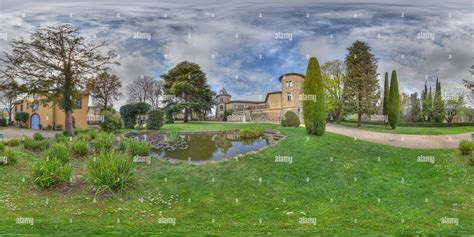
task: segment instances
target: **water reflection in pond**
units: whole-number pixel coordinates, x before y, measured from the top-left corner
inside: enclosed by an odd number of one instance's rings
[[[158,150],[154,150],[160,158],[169,158],[183,160],[188,160],[190,157],[192,161],[200,160],[219,160],[256,150],[269,145],[270,143],[268,138],[264,136],[258,138],[248,139],[240,139],[234,134],[216,134],[212,135],[206,134],[187,134],[185,135],[180,135],[182,140],[186,141],[187,147],[173,150],[162,149]]]

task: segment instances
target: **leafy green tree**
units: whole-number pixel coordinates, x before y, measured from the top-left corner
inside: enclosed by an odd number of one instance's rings
[[[47,96],[54,101],[59,97],[60,104],[66,115],[66,129],[69,136],[74,136],[73,119],[72,113],[75,105],[74,100],[81,90],[85,89],[87,80],[96,76],[97,72],[108,70],[112,61],[116,56],[115,52],[104,50],[105,42],[97,43],[88,43],[81,37],[73,26],[69,24],[62,24],[62,25],[40,28],[32,34],[29,41],[22,38],[18,40],[12,40],[11,45],[12,48],[11,53],[4,52],[4,56],[0,60],[4,63],[5,67],[0,71],[0,75],[4,81],[14,81],[23,87],[26,93],[39,93]]]
[[[445,109],[444,102],[442,98],[441,85],[438,79],[436,81],[436,86],[435,93],[433,101],[433,118],[435,122],[439,123],[443,122],[445,115]]]
[[[326,99],[327,104],[326,108],[329,112],[334,114],[336,118],[336,122],[339,123],[344,109],[344,99],[343,95],[345,79],[344,70],[345,72],[345,67],[344,63],[340,60],[333,60],[325,63],[321,66],[321,72],[325,83]]]
[[[303,90],[305,95],[311,96],[315,96],[316,100],[304,100],[303,103],[304,120],[306,129],[308,134],[312,134],[320,136],[324,135],[325,131],[326,121],[326,104],[324,90],[324,82],[321,73],[318,60],[314,57],[310,57],[307,68],[306,75],[303,86]]]
[[[456,98],[450,98],[446,100],[445,109],[445,118],[448,123],[452,123],[453,120],[455,116],[456,116],[461,112],[464,107],[465,103],[463,94],[459,94]]]
[[[190,112],[193,110],[206,108],[210,110],[212,103],[212,92],[207,82],[206,74],[203,72],[198,64],[185,61],[178,64],[178,65],[161,76],[164,80],[164,90],[166,94],[174,95],[181,100],[176,103],[183,105],[184,115],[184,122],[188,122]],[[203,106],[201,105],[193,107],[193,102],[201,102],[210,106]]]
[[[344,98],[347,112],[357,113],[358,117],[358,127],[361,127],[362,117],[363,114],[374,114],[377,109],[377,103],[380,97],[380,87],[377,78],[377,65],[375,56],[371,53],[371,49],[367,43],[358,40],[353,43],[353,45],[347,49],[349,51],[345,59],[346,69],[346,78],[344,90]]]
[[[385,72],[384,83],[384,90],[383,107],[383,115],[388,115],[388,111],[389,103],[388,104],[389,97],[389,93],[390,89],[389,84],[388,72]]]
[[[389,104],[388,115],[388,119],[389,123],[393,130],[394,129],[395,129],[400,119],[400,97],[398,85],[397,75],[395,70],[393,70],[392,73],[390,83]]]

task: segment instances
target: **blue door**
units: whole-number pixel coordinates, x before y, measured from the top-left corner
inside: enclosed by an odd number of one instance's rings
[[[39,130],[40,128],[39,129],[40,121],[40,116],[37,114],[33,114],[31,117],[31,129],[34,129]]]

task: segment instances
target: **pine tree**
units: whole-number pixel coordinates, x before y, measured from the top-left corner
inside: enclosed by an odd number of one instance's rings
[[[357,40],[348,49],[348,53],[345,59],[347,76],[345,85],[344,98],[347,107],[346,111],[358,114],[358,127],[361,127],[362,115],[365,114],[375,114],[377,107],[377,103],[380,98],[380,87],[377,78],[377,65],[375,57],[371,52],[371,48],[364,42]]]
[[[388,115],[388,110],[389,102],[388,104],[389,96],[389,89],[390,91],[389,85],[388,72],[385,72],[384,85],[384,90],[383,107],[383,115]]]
[[[314,57],[311,57],[308,63],[305,80],[303,86],[303,88],[305,95],[315,95],[317,100],[304,100],[303,103],[304,120],[306,129],[308,134],[311,134],[321,136],[325,133],[326,119],[326,106],[324,88],[324,82],[321,73],[318,60]]]
[[[398,85],[397,75],[395,70],[393,70],[392,73],[390,83],[389,103],[388,116],[389,123],[393,130],[394,129],[395,129],[398,124],[400,117],[400,97]]]

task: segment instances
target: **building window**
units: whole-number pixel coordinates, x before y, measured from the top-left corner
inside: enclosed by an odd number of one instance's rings
[[[28,110],[30,106],[30,104],[28,102],[26,105],[26,109]]]
[[[47,103],[46,100],[43,100],[42,102],[43,108],[46,108],[47,107]]]
[[[77,99],[76,102],[76,109],[82,109],[82,100],[81,99]]]
[[[288,92],[287,95],[287,99],[288,101],[292,101],[292,93]]]
[[[220,105],[219,107],[219,111],[220,109],[222,112],[223,108],[223,105]]]
[[[23,112],[23,103],[20,108],[20,111]]]
[[[220,102],[223,102],[223,98],[220,98]]]
[[[19,106],[15,105],[15,110],[13,111],[17,112],[18,111],[18,107]]]
[[[286,87],[289,88],[287,87],[292,87],[293,85],[291,79],[290,81],[286,81]]]

